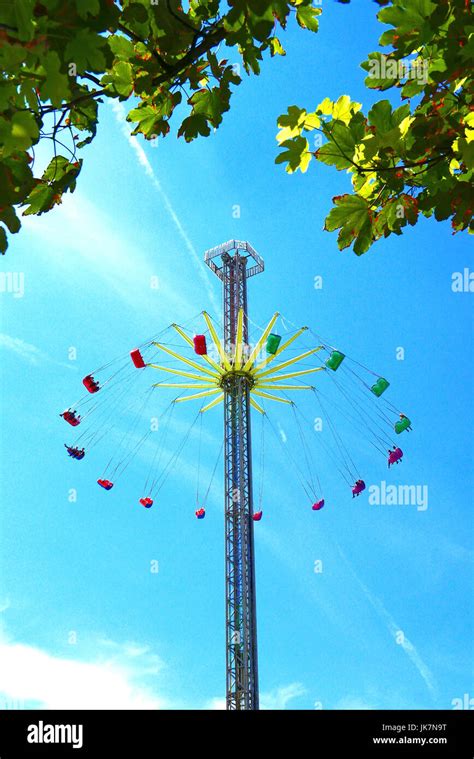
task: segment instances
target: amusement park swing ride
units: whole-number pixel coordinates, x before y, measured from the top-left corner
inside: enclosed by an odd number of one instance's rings
[[[247,295],[247,280],[264,271],[264,261],[248,242],[231,240],[205,252],[205,262],[223,284],[223,326],[219,337],[220,325],[206,312],[202,312],[200,329],[197,333],[174,323],[139,347],[87,375],[83,381],[87,394],[60,415],[70,426],[80,427],[78,439],[65,447],[71,459],[82,460],[90,448],[100,442],[110,428],[117,404],[130,394],[137,376],[144,370],[158,380],[147,388],[144,401],[134,419],[133,428],[121,441],[118,452],[112,456],[96,483],[109,492],[150,435],[149,430],[133,445],[129,445],[138,426],[144,406],[152,394],[169,388],[175,394],[165,412],[164,438],[168,430],[171,415],[178,404],[197,402],[199,410],[184,439],[164,466],[160,466],[165,443],[156,447],[149,475],[138,501],[143,508],[151,508],[159,490],[177,462],[193,426],[209,412],[222,406],[224,421],[223,443],[213,474],[223,451],[224,459],[226,708],[230,710],[259,710],[255,573],[254,527],[263,517],[262,507],[254,508],[251,433],[253,414],[272,425],[270,409],[277,403],[290,407],[299,430],[306,461],[310,467],[310,448],[304,436],[295,399],[302,393],[312,393],[318,401],[332,439],[326,448],[327,454],[352,491],[352,498],[359,496],[366,488],[350,453],[329,414],[328,402],[322,388],[328,378],[338,395],[338,406],[344,405],[343,413],[357,425],[390,466],[400,463],[404,454],[393,437],[411,429],[411,421],[383,396],[390,383],[341,351],[326,343],[308,327],[296,328],[284,336],[275,330],[279,318],[283,328],[288,322],[276,312],[252,344],[250,337],[250,323]],[[300,480],[313,511],[319,512],[325,505],[320,483],[303,476]],[[206,514],[205,503],[200,503],[195,512],[196,519],[203,520]],[[179,350],[166,337],[171,334],[179,339],[183,349]],[[310,342],[303,348],[297,347],[306,336]],[[309,384],[318,377],[322,379],[315,385]]]

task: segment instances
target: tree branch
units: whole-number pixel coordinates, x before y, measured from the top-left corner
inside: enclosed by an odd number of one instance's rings
[[[87,93],[73,100],[63,104],[58,108],[51,106],[41,109],[41,116],[45,114],[54,112],[58,110],[68,110],[75,105],[80,102],[82,102],[91,98],[99,97],[105,93],[107,89],[103,88],[103,89]]]
[[[101,84],[99,79],[96,77],[92,75],[87,73],[84,73],[79,75],[81,78],[85,78],[93,82],[94,84],[99,85]]]
[[[123,25],[119,22],[118,27],[123,33],[127,35],[136,42],[139,42],[146,46],[149,51],[157,61],[165,70],[170,69],[170,65],[159,55],[155,49],[150,49],[149,44],[138,35],[134,32]]]
[[[191,24],[186,21],[175,13],[171,6],[170,0],[166,0],[167,7],[170,14],[172,16],[183,25],[191,31],[196,32],[194,33],[199,33],[200,29],[196,28]]]
[[[176,79],[177,85],[181,84],[180,75],[186,67],[194,62],[224,39],[225,35],[225,31],[223,27],[212,29],[194,49],[191,48],[186,54],[173,65],[165,64],[168,70],[154,79],[152,84],[160,85],[168,81]],[[41,109],[41,116],[59,110],[68,110],[76,104],[92,98],[99,97],[106,93],[106,89],[103,88],[99,90],[87,93],[73,100],[63,104],[58,109],[52,106]],[[129,33],[134,37],[134,33]],[[89,74],[86,78],[90,78]]]
[[[158,85],[162,84],[172,77],[178,77],[186,67],[196,61],[204,54],[210,51],[213,47],[221,42],[225,36],[225,29],[221,27],[210,33],[194,48],[192,48],[180,59],[176,63],[168,74],[159,76],[154,79],[153,83]],[[177,83],[180,83],[179,78]]]
[[[392,167],[374,166],[366,168],[358,167],[359,173],[395,171],[402,171],[409,168],[419,168],[419,167],[436,163],[447,157],[445,154],[440,154],[432,158],[424,160],[424,159],[417,162],[406,163],[402,165],[397,165]]]

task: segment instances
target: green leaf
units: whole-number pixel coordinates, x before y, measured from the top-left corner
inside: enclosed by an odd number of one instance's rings
[[[0,111],[7,110],[10,106],[12,101],[15,97],[17,90],[16,86],[11,82],[3,80],[5,81],[0,81]]]
[[[17,0],[13,3],[14,9],[16,26],[18,29],[18,38],[23,41],[28,41],[32,40],[35,34],[34,14],[35,0]]]
[[[382,207],[375,220],[374,226],[376,235],[379,237],[383,235],[386,237],[391,233],[400,234],[403,227],[408,223],[412,225],[416,223],[418,216],[418,205],[416,200],[407,194],[403,194],[389,199]]]
[[[262,59],[262,54],[260,49],[254,45],[250,44],[242,48],[241,51],[242,58],[245,70],[248,73],[252,72],[256,75],[260,75],[260,63],[259,63]]]
[[[49,99],[54,107],[59,107],[63,101],[67,101],[70,94],[69,78],[60,71],[61,67],[61,62],[57,53],[53,51],[47,54],[43,64],[45,75],[45,79],[40,88],[41,97],[44,101]]]
[[[391,104],[387,99],[374,104],[368,115],[371,131],[375,133],[375,141],[373,147],[378,149],[380,153],[387,150],[392,156],[396,151],[402,154],[406,151],[405,137],[411,123],[409,104],[402,106],[392,112]],[[368,159],[369,153],[365,158]]]
[[[316,113],[326,116],[331,116],[333,120],[341,121],[347,125],[349,124],[357,112],[359,112],[361,108],[361,104],[355,101],[352,101],[348,95],[341,95],[335,103],[328,98],[326,98],[317,106]]]
[[[131,59],[135,53],[135,49],[133,43],[122,35],[112,35],[107,38],[107,43],[115,57],[120,59],[127,60]]]
[[[87,71],[100,72],[104,70],[106,63],[103,48],[106,44],[105,39],[98,34],[94,34],[90,29],[82,29],[70,40],[65,49],[65,58],[68,63],[75,63],[78,73],[83,73]]]
[[[403,86],[401,92],[403,98],[411,98],[419,94],[424,90],[426,85],[417,81],[416,79],[409,79]]]
[[[387,100],[383,100],[374,104],[368,114],[369,124],[376,127],[377,133],[384,134],[390,132],[401,124],[401,123],[410,113],[410,109],[409,105],[404,105],[392,112],[391,103]]]
[[[62,155],[53,157],[44,172],[41,180],[37,180],[37,184],[31,191],[22,204],[28,206],[22,215],[40,215],[45,212],[50,210],[53,206],[61,202],[62,194],[67,191],[73,192],[76,185],[76,179],[81,169],[82,161],[72,163]]]
[[[457,150],[459,153],[462,161],[465,165],[468,170],[474,168],[474,140],[469,141],[464,138],[459,138],[457,141]]]
[[[415,30],[422,29],[429,26],[429,18],[432,13],[436,9],[436,5],[430,0],[412,0],[406,1],[402,3],[397,3],[389,7],[382,9],[378,14],[378,18],[382,23],[389,24],[397,28],[397,33],[411,33]]]
[[[55,192],[63,192],[68,189],[73,189],[76,178],[80,171],[82,166],[82,161],[72,163],[61,154],[52,158],[49,164],[43,173],[42,179],[52,184],[54,188]]]
[[[18,232],[21,227],[21,223],[17,216],[13,207],[8,205],[0,210],[0,222],[4,224],[9,230],[13,234]],[[6,251],[8,247],[8,241],[6,233],[3,227],[0,226],[0,253],[3,255]]]
[[[48,183],[40,181],[27,197],[24,204],[29,206],[23,212],[23,216],[30,215],[40,215],[49,210],[54,204],[54,190]]]
[[[2,226],[1,228],[0,226],[0,252],[3,256],[8,248],[8,242],[7,237],[5,231]]]
[[[4,208],[0,212],[0,222],[6,225],[11,233],[17,233],[21,227],[21,223],[17,216],[13,207],[9,206]]]
[[[100,11],[100,0],[75,0],[79,16],[84,19],[89,15],[94,16],[98,15]]]
[[[124,21],[129,22],[141,24],[145,24],[148,20],[148,14],[147,10],[142,3],[131,2],[124,9],[123,13],[123,17]]]
[[[350,168],[354,165],[353,159],[356,146],[356,142],[352,129],[340,122],[333,122],[328,129],[329,141],[316,151],[315,157],[320,161],[327,164],[335,166],[338,170]]]
[[[392,129],[393,126],[391,121],[392,111],[391,103],[387,100],[383,100],[374,104],[368,114],[369,124],[376,127],[377,131],[384,133]]]
[[[307,114],[305,109],[302,109],[296,106],[289,106],[287,114],[283,114],[278,117],[277,123],[281,128],[276,137],[277,141],[281,143],[296,136],[300,135],[304,126],[305,119]]]
[[[137,108],[132,110],[127,116],[127,121],[138,122],[132,134],[142,133],[148,140],[159,135],[166,135],[169,131],[169,123],[162,117],[166,112],[164,108],[160,109],[150,105]],[[172,104],[171,103],[168,115],[171,113]]]
[[[90,98],[80,102],[72,107],[69,113],[70,122],[77,130],[90,132],[89,136],[82,140],[77,142],[77,147],[80,148],[92,141],[95,135],[98,121],[98,101],[94,98]]]
[[[354,239],[354,251],[358,256],[367,251],[373,241],[372,232],[372,226],[368,202],[356,195],[345,194],[341,196],[337,196],[332,200],[335,204],[326,218],[324,227],[326,231],[341,230],[338,239],[338,245],[341,250],[348,247]]]
[[[333,105],[332,110],[332,119],[341,121],[348,126],[353,116],[361,109],[361,104],[356,102],[351,101],[350,97],[346,95],[341,95]]]
[[[392,87],[398,82],[398,75],[397,71],[398,65],[398,61],[394,59],[389,59],[388,56],[384,55],[379,52],[373,52],[368,55],[368,59],[361,64],[361,68],[368,71],[368,75],[364,82],[365,86],[371,89],[375,89],[383,91]]]
[[[306,172],[312,156],[310,151],[308,142],[305,138],[298,136],[281,143],[281,148],[287,148],[274,159],[276,164],[287,163],[285,169],[287,173],[293,173],[299,169],[302,173]]]
[[[33,182],[32,172],[28,164],[29,159],[27,153],[18,151],[9,156],[4,156],[0,163],[0,206],[3,207],[21,202],[31,189]]]
[[[298,5],[296,15],[299,26],[313,32],[317,32],[319,27],[318,16],[322,13],[322,8],[316,8],[311,5]]]
[[[285,56],[286,52],[283,47],[280,41],[277,37],[272,37],[269,42],[270,46],[271,55],[272,57],[276,55]]]
[[[274,29],[274,19],[271,5],[265,4],[255,13],[249,10],[248,17],[248,25],[253,37],[260,42],[265,42]]]
[[[122,99],[127,99],[133,91],[133,72],[131,64],[125,61],[118,61],[113,67],[110,74],[106,74],[102,79],[102,83],[106,86],[106,89],[111,91],[112,94],[117,94]]]
[[[211,90],[205,89],[200,90],[192,95],[188,102],[193,106],[193,114],[204,114],[215,128],[221,123],[223,110],[228,110],[224,107],[221,90],[217,87],[213,87]]]
[[[207,136],[210,134],[210,128],[206,117],[202,114],[195,114],[184,119],[178,131],[178,137],[184,136],[186,142],[190,142],[200,135]]]
[[[18,150],[26,150],[38,141],[39,135],[39,129],[35,117],[29,111],[17,111],[9,121],[0,117],[0,140],[3,146],[3,155],[6,156]]]

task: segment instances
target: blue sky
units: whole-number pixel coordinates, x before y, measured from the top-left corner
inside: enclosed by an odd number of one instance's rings
[[[2,271],[24,274],[24,296],[1,292],[1,409],[0,700],[4,706],[221,708],[224,695],[224,610],[222,473],[219,465],[203,522],[195,520],[197,439],[195,435],[149,511],[136,504],[149,468],[150,447],[139,453],[114,491],[106,494],[94,482],[116,440],[116,432],[81,463],[68,460],[62,444],[73,438],[58,414],[81,395],[81,379],[86,373],[134,347],[173,322],[185,323],[204,309],[218,317],[221,285],[202,263],[204,250],[231,238],[249,240],[265,260],[266,272],[249,283],[250,314],[262,326],[277,309],[290,323],[307,326],[392,382],[386,396],[413,419],[413,433],[403,435],[404,463],[389,474],[383,459],[345,418],[337,426],[371,486],[389,483],[426,486],[429,506],[373,506],[366,493],[353,501],[348,486],[311,440],[327,506],[313,513],[284,452],[285,445],[302,457],[286,407],[268,409],[288,440],[280,447],[268,432],[262,521],[256,525],[260,689],[264,708],[451,708],[452,700],[474,692],[472,680],[472,293],[451,291],[452,274],[469,266],[467,237],[453,236],[449,225],[424,220],[400,237],[377,243],[362,259],[337,249],[335,236],[321,230],[332,196],[348,190],[348,178],[323,166],[311,167],[306,175],[289,176],[274,164],[276,117],[292,104],[313,108],[325,97],[348,93],[367,110],[375,97],[364,89],[359,62],[376,47],[379,34],[373,4],[356,2],[346,7],[327,1],[317,36],[293,30],[283,37],[288,57],[265,62],[260,78],[244,79],[218,132],[189,146],[171,136],[155,147],[127,139],[120,108],[104,105],[97,139],[83,153],[85,163],[76,192],[51,214],[28,220],[1,263]],[[217,409],[204,416],[202,483],[207,484],[220,447],[222,411]],[[176,447],[196,409],[176,408],[167,447]],[[128,428],[129,414],[117,408],[118,431]],[[167,404],[153,396],[152,413],[158,416]],[[310,426],[314,409],[305,400],[301,409]],[[150,561],[159,561],[159,573],[150,573]],[[322,289],[314,289],[315,276],[322,276]],[[158,277],[159,289],[150,288],[151,277]]]

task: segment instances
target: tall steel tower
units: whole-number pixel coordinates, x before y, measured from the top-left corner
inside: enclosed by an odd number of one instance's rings
[[[160,381],[153,386],[178,388],[181,394],[172,402],[177,404],[207,398],[199,413],[204,413],[223,403],[224,409],[225,487],[225,564],[226,586],[226,705],[228,710],[257,710],[259,706],[253,516],[251,429],[250,407],[265,417],[260,400],[292,405],[294,401],[279,394],[288,391],[314,390],[313,386],[301,384],[300,377],[325,369],[324,365],[283,373],[284,369],[290,368],[323,348],[317,346],[285,361],[276,361],[308,328],[302,327],[280,344],[281,337],[271,332],[280,314],[275,312],[255,344],[249,347],[248,322],[247,279],[263,271],[264,262],[247,242],[232,240],[205,252],[205,262],[223,283],[223,341],[219,338],[212,319],[206,311],[202,314],[218,356],[217,360],[208,354],[204,335],[192,337],[178,324],[171,325],[202,363],[178,353],[163,343],[152,342],[161,351],[184,364],[186,368],[153,364],[147,365],[167,374],[175,375],[172,382]],[[204,337],[204,345],[198,350],[194,340]],[[201,508],[195,513],[198,518],[204,518],[205,510]],[[298,378],[297,384],[285,384],[288,379]],[[187,395],[182,392],[187,389],[200,391]]]
[[[225,552],[226,586],[226,707],[230,710],[257,710],[259,706],[256,605],[253,505],[250,402],[251,378],[249,373],[237,370],[228,373],[222,387],[224,395],[225,479]],[[223,283],[224,344],[227,355],[234,355],[236,344],[241,343],[245,352],[248,341],[247,278],[264,271],[264,262],[247,242],[233,240],[205,252],[205,262]],[[238,326],[239,314],[242,314],[242,325]],[[239,341],[238,330],[242,336]]]

